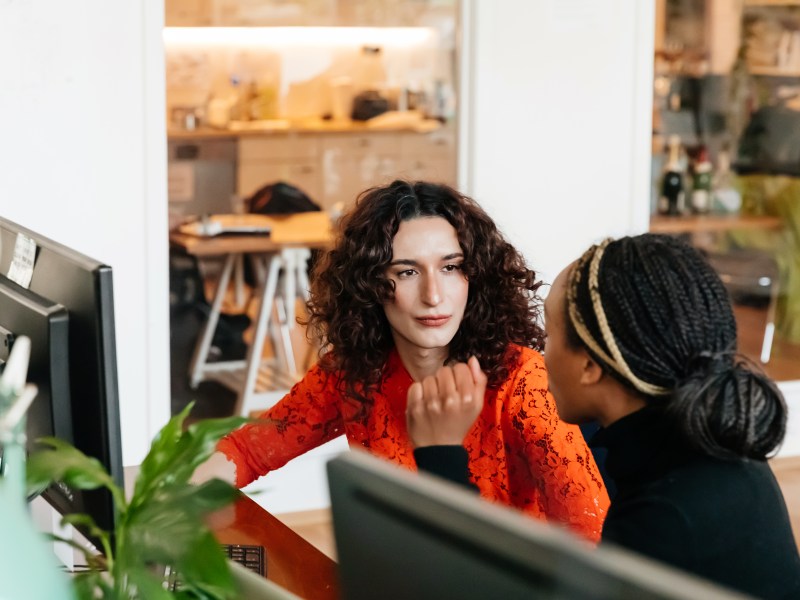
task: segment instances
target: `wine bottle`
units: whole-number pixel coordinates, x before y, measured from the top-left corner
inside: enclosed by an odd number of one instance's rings
[[[683,172],[680,162],[680,138],[674,135],[669,137],[669,158],[662,178],[661,193],[658,203],[658,210],[660,214],[673,215],[681,215],[685,210],[685,196]]]

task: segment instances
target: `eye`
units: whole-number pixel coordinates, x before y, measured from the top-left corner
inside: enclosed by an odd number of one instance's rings
[[[403,279],[411,277],[416,274],[416,270],[412,269],[405,269],[407,270],[402,270],[397,272],[396,275],[398,278]]]
[[[459,271],[463,268],[461,263],[457,264],[448,264],[443,267],[443,271],[448,273],[452,272]]]

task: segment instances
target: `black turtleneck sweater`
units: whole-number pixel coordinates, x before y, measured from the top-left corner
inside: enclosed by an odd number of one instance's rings
[[[720,460],[692,451],[671,429],[657,411],[646,408],[623,418],[597,433],[590,445],[607,448],[606,468],[617,489],[603,528],[602,542],[611,542],[738,590],[763,598],[800,598],[800,558],[783,497],[774,476],[766,462],[749,460]]]

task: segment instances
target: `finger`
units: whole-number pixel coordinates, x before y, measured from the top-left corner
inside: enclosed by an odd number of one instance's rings
[[[462,408],[467,409],[472,405],[475,400],[475,386],[470,368],[465,363],[458,363],[453,368],[458,394],[461,398]]]
[[[424,379],[422,383],[423,391],[423,400],[428,412],[434,414],[441,414],[440,394],[438,388],[438,383],[436,377],[430,376]]]
[[[437,379],[440,399],[442,409],[446,410],[454,407],[458,398],[455,378],[452,368],[448,367],[441,367],[437,372]]]
[[[407,413],[412,414],[416,417],[420,416],[424,410],[423,395],[423,389],[422,384],[418,382],[414,382],[409,388],[407,395],[407,403],[406,407]]]
[[[487,382],[487,378],[486,374],[482,370],[478,360],[476,356],[471,356],[468,363],[473,380],[477,386],[479,386],[483,389],[485,389]]]

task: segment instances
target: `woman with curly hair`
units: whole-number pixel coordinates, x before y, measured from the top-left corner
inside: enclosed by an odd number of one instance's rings
[[[220,441],[219,449],[235,466],[235,483],[240,487],[344,433],[351,447],[360,447],[403,467],[446,473],[454,469],[486,498],[516,507],[536,517],[564,525],[591,540],[597,540],[609,500],[595,464],[578,428],[559,421],[548,387],[542,354],[544,335],[539,323],[541,304],[535,275],[478,204],[447,186],[423,182],[397,182],[365,191],[342,221],[336,245],[314,268],[309,305],[309,332],[322,342],[323,353],[319,361],[281,401],[261,415],[263,422],[246,425]],[[406,416],[406,403],[418,404],[423,382],[435,379],[442,390],[453,390],[451,402],[425,408],[450,415],[456,432],[465,420],[472,426],[455,439],[447,427],[427,431],[425,410]]]

